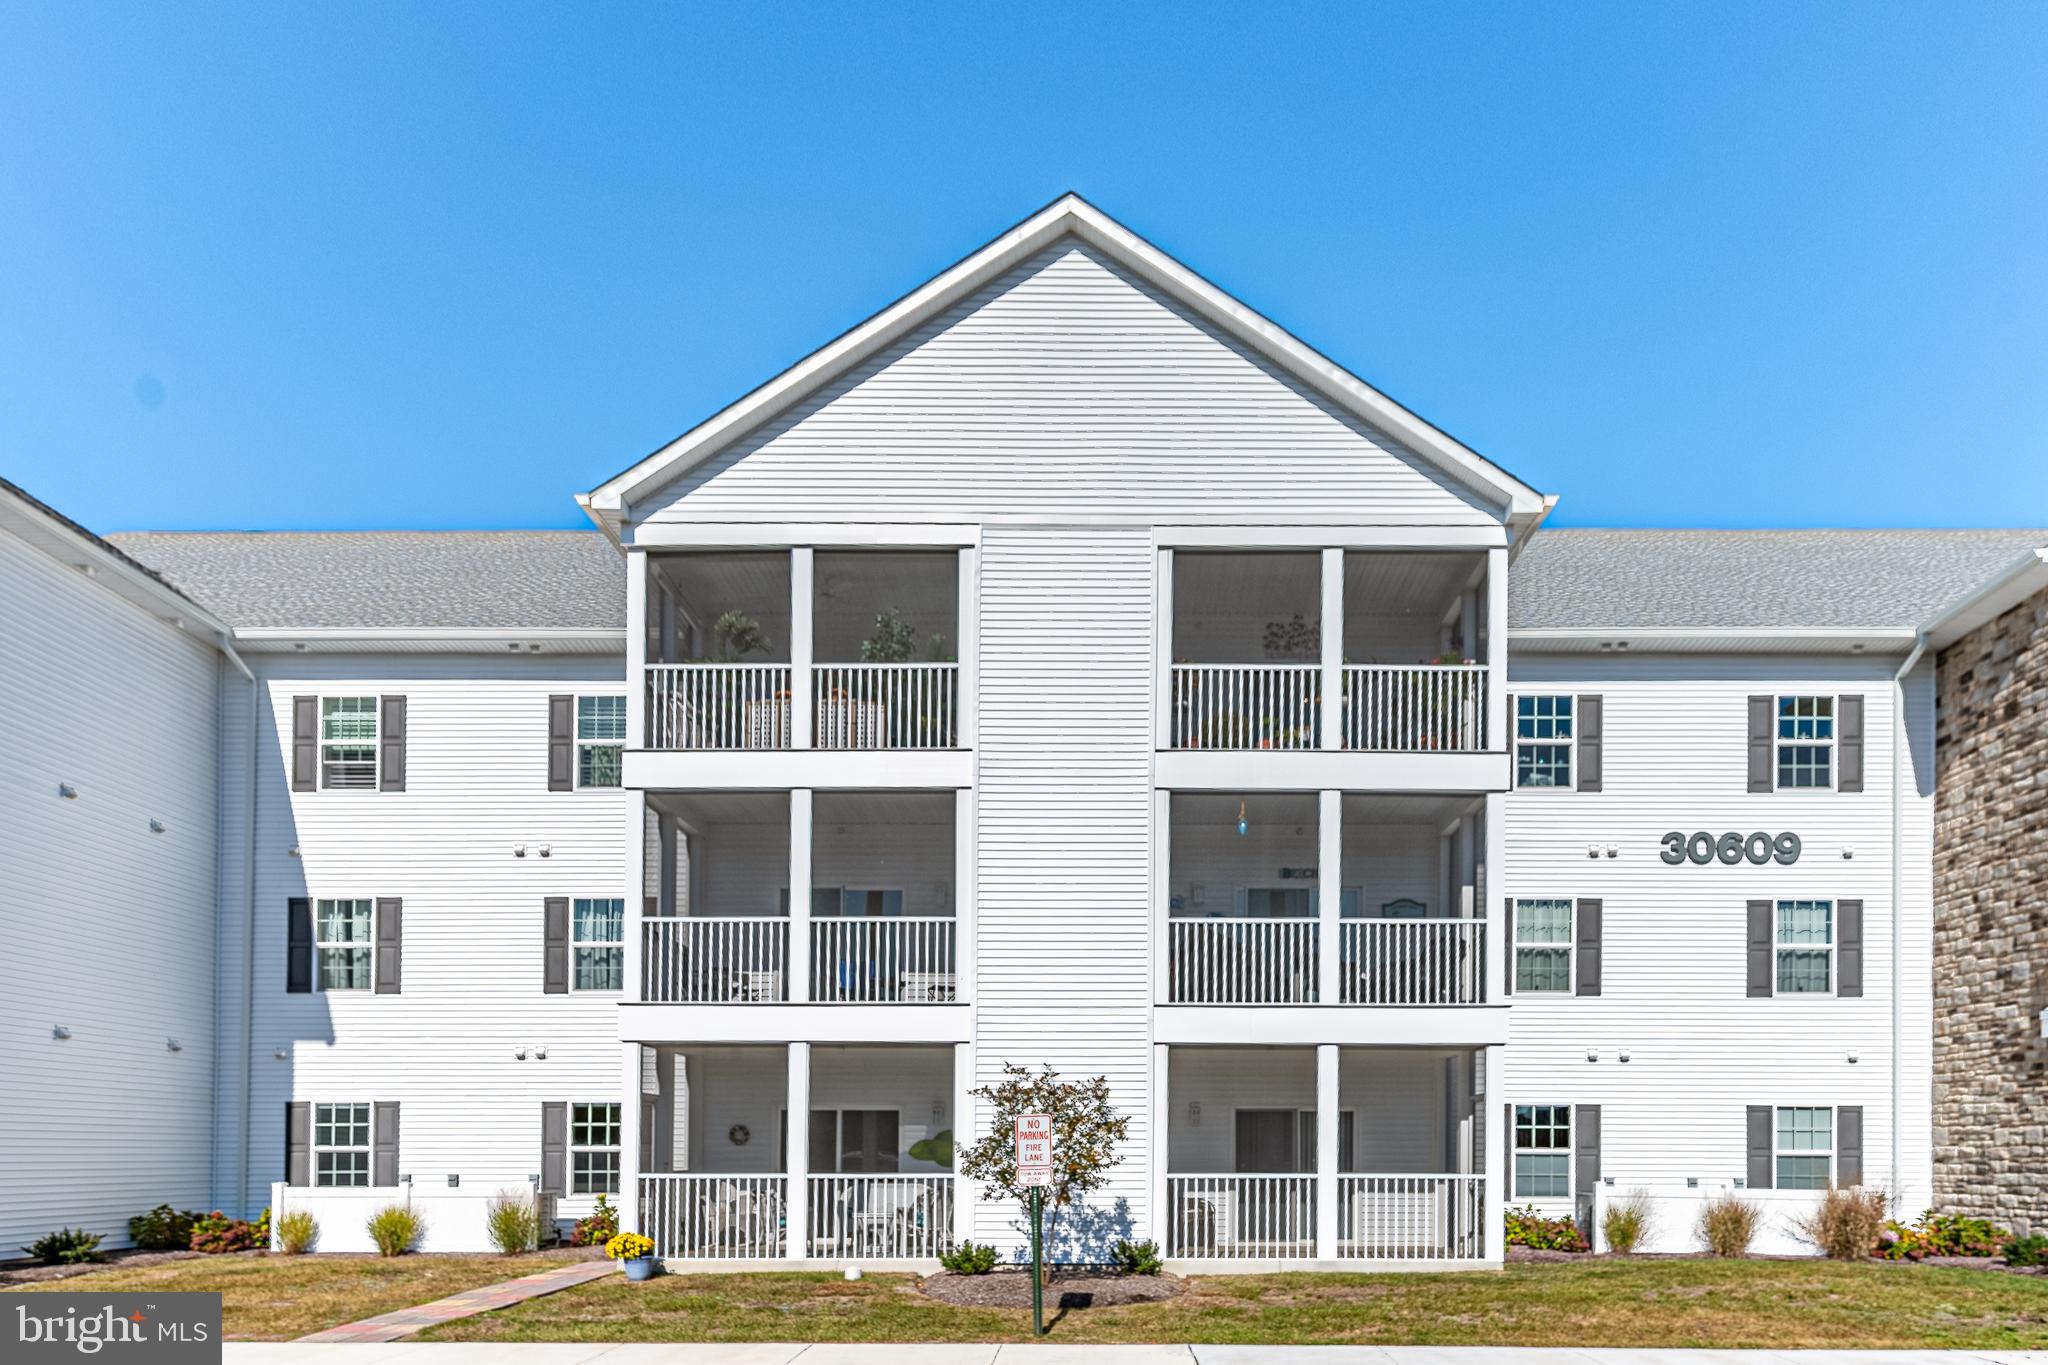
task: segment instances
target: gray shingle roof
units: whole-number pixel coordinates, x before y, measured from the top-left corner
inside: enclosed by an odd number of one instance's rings
[[[486,532],[131,532],[107,537],[121,550],[147,564],[236,628],[379,628],[624,629],[625,577],[622,556],[595,530]]]
[[[1602,629],[1787,627],[1857,629],[1915,628],[2032,549],[2048,543],[2045,530],[1835,530],[1741,531],[1564,529],[1538,532],[1510,575],[1509,619],[1513,628]]]

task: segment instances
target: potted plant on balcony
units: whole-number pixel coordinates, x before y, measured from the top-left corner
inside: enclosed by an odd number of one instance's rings
[[[636,1233],[622,1232],[609,1239],[605,1245],[605,1253],[608,1258],[621,1263],[627,1279],[631,1281],[646,1281],[656,1273],[658,1262],[653,1254],[654,1245],[651,1239]]]
[[[726,737],[721,747],[757,749],[785,747],[789,731],[789,692],[779,688],[770,691],[758,684],[767,680],[750,678],[740,684],[745,727],[742,736]],[[741,664],[753,655],[771,653],[773,646],[756,618],[735,608],[724,613],[711,625],[712,661],[723,664]]]

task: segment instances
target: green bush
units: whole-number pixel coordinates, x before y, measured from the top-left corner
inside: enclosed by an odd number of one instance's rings
[[[1575,1222],[1568,1218],[1553,1219],[1542,1216],[1533,1205],[1509,1209],[1505,1213],[1506,1245],[1545,1250],[1584,1252],[1590,1249]]]
[[[75,1264],[100,1261],[105,1259],[99,1249],[100,1237],[81,1229],[59,1229],[20,1249],[44,1265]]]
[[[189,1248],[193,1226],[200,1216],[196,1212],[175,1210],[170,1204],[161,1204],[147,1213],[129,1219],[127,1225],[130,1237],[138,1249],[149,1251],[184,1250]]]
[[[366,1228],[380,1255],[391,1258],[413,1251],[426,1232],[426,1222],[421,1214],[404,1204],[390,1204],[379,1210],[367,1221]]]
[[[1652,1200],[1647,1190],[1636,1189],[1608,1204],[1602,1217],[1602,1232],[1609,1251],[1620,1254],[1632,1254],[1647,1240],[1653,1219]]]
[[[943,1269],[956,1274],[967,1275],[988,1274],[995,1269],[998,1259],[996,1249],[991,1245],[979,1245],[965,1239],[957,1246],[941,1252],[939,1259]]]
[[[1120,1239],[1112,1249],[1111,1256],[1112,1262],[1120,1271],[1131,1274],[1155,1275],[1161,1273],[1163,1265],[1156,1242],[1149,1240],[1134,1242]]]
[[[1762,1222],[1762,1211],[1759,1206],[1731,1193],[1718,1196],[1707,1201],[1700,1215],[1698,1229],[1699,1238],[1713,1255],[1721,1257],[1741,1257],[1746,1255]]]
[[[319,1230],[317,1220],[310,1210],[290,1210],[276,1218],[276,1230],[279,1247],[285,1254],[296,1255],[308,1252],[317,1242]]]
[[[2036,1233],[2016,1238],[2006,1243],[2003,1254],[2006,1265],[2016,1267],[2033,1267],[2048,1266],[2048,1235]]]
[[[1930,1256],[1949,1257],[1997,1257],[2013,1235],[1989,1220],[1951,1214],[1937,1214],[1925,1211],[1916,1225],[1908,1226],[1893,1222],[1885,1226],[1882,1253],[1886,1258],[1918,1261]]]
[[[486,1208],[487,1232],[493,1244],[503,1255],[514,1255],[534,1250],[538,1243],[539,1219],[534,1200],[526,1190],[503,1190],[491,1197]]]
[[[570,1246],[602,1246],[619,1232],[617,1215],[605,1195],[599,1194],[593,1213],[574,1224],[570,1240]]]
[[[248,1250],[268,1243],[259,1243],[255,1226],[247,1221],[227,1218],[219,1209],[195,1221],[189,1245],[190,1250],[206,1254],[224,1254]],[[267,1212],[264,1234],[267,1240]]]
[[[1832,1187],[1824,1192],[1812,1211],[1793,1220],[1793,1228],[1801,1238],[1811,1243],[1831,1260],[1863,1260],[1877,1253],[1886,1227],[1887,1200],[1883,1192],[1863,1187],[1844,1188]]]

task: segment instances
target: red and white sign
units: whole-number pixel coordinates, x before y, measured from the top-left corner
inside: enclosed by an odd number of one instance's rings
[[[1016,1157],[1019,1185],[1023,1187],[1050,1187],[1052,1183],[1053,1145],[1051,1116],[1044,1114],[1018,1115],[1015,1124]]]

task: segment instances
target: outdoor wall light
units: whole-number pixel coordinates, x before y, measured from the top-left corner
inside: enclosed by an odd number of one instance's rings
[[[527,845],[524,843],[515,843],[512,847],[513,856],[516,858],[524,858],[527,853]]]
[[[66,1040],[72,1038],[72,1031],[68,1026],[56,1025],[52,1029],[52,1037],[57,1040]]]
[[[173,1053],[183,1052],[183,1043],[176,1037],[168,1037],[166,1041],[167,1050]]]
[[[460,1177],[458,1173],[449,1173],[446,1178],[448,1186],[452,1188],[459,1187]]]
[[[1841,855],[1844,860],[1853,859],[1855,855],[1855,849],[1853,845],[1849,844],[1845,844],[1842,849]]]
[[[284,1046],[280,1046],[274,1049],[274,1058],[279,1061],[283,1061],[288,1060],[289,1054],[289,1049]]]
[[[159,819],[152,817],[149,821],[149,827],[152,833],[158,834],[162,834],[166,832],[166,825]]]
[[[1594,1049],[1588,1049],[1586,1053],[1586,1060],[1590,1063],[1597,1063],[1599,1059],[1598,1051]]]
[[[1600,855],[1600,847],[1596,844],[1588,844],[1586,847],[1586,854],[1589,859],[1597,859]]]
[[[288,856],[295,858],[302,858],[302,852],[299,845],[295,844],[288,848],[287,852]]]
[[[540,1046],[533,1049],[535,1059],[540,1060],[547,1060],[548,1052],[546,1047]]]
[[[1854,1064],[1860,1062],[1860,1051],[1853,1049],[1849,1049],[1846,1054],[1847,1063]]]
[[[540,844],[538,850],[540,857],[547,858],[551,856],[552,849],[550,844]]]
[[[528,1057],[528,1050],[524,1045],[514,1047],[513,1052],[515,1059],[523,1061]]]
[[[77,799],[79,794],[77,788],[67,783],[59,783],[58,794],[62,799],[71,800]]]
[[[1619,852],[1618,844],[1608,844],[1605,848],[1605,856],[1610,859],[1618,858]]]
[[[1629,1050],[1625,1049],[1620,1049],[1617,1054],[1617,1060],[1622,1063],[1628,1063],[1631,1059],[1631,1054]]]

